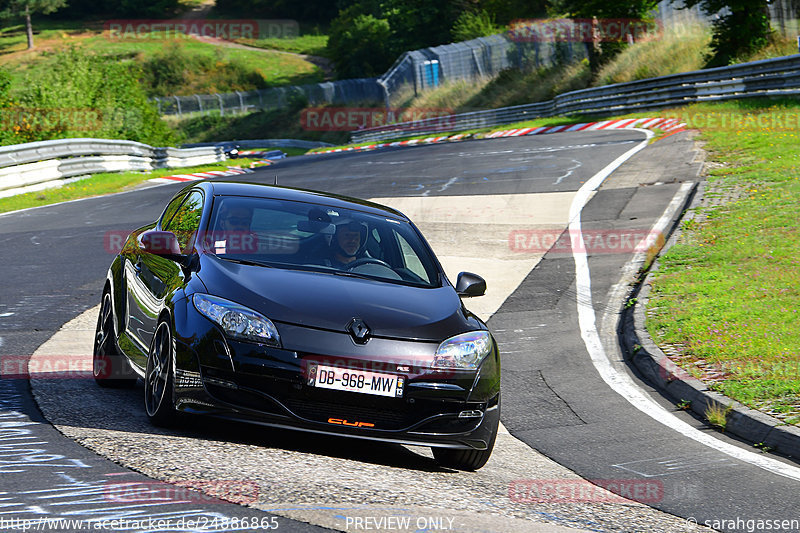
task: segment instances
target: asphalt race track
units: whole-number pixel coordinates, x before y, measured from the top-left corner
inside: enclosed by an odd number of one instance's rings
[[[128,391],[101,390],[88,379],[35,379],[33,383],[4,376],[0,383],[0,471],[3,478],[0,523],[5,518],[192,517],[205,520],[268,520],[276,514],[280,530],[303,531],[326,527],[355,532],[365,519],[409,518],[411,529],[449,529],[459,531],[550,531],[559,526],[594,531],[690,531],[707,521],[725,531],[746,531],[746,520],[800,519],[800,494],[793,464],[776,457],[771,471],[752,464],[750,447],[708,430],[655,393],[648,395],[667,410],[659,422],[619,394],[600,375],[595,349],[588,349],[578,309],[591,307],[610,366],[619,369],[616,343],[606,334],[619,309],[617,285],[634,250],[609,245],[621,236],[647,233],[685,184],[698,180],[692,145],[683,132],[654,143],[629,159],[590,196],[580,215],[584,232],[606,239],[587,252],[591,288],[576,282],[576,256],[560,247],[548,248],[574,218],[569,215],[583,185],[609,164],[644,140],[642,131],[609,131],[498,139],[354,153],[290,158],[242,179],[305,188],[377,200],[400,208],[418,223],[452,278],[460,270],[473,270],[490,280],[487,296],[466,303],[488,321],[503,354],[503,432],[489,464],[475,474],[438,469],[425,449],[354,442],[192,418],[170,432],[150,427],[141,406],[141,387]],[[94,309],[111,256],[105,249],[110,232],[126,232],[155,219],[179,185],[167,185],[0,216],[0,242],[4,250],[0,274],[0,354],[6,362],[34,354],[90,354]],[[570,470],[586,479],[611,481],[646,492],[626,494],[640,504],[608,495],[531,501],[519,489],[549,483],[571,488],[579,480]],[[177,497],[151,482],[153,497],[127,501],[114,496],[112,488],[124,483],[148,483],[143,475],[192,487],[247,506],[238,506],[188,491]],[[699,442],[693,432],[673,430],[680,422],[742,452],[734,455]],[[648,387],[628,372],[626,376],[646,391]]]

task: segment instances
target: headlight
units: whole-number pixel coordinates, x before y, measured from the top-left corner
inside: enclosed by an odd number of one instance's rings
[[[437,368],[477,369],[485,357],[491,352],[492,342],[490,334],[486,331],[481,330],[462,334],[449,338],[440,344],[434,356],[433,367]]]
[[[276,346],[280,346],[280,340],[278,332],[273,323],[267,318],[253,310],[225,299],[205,294],[196,293],[193,297],[193,304],[199,312],[220,326],[227,335],[234,338]]]

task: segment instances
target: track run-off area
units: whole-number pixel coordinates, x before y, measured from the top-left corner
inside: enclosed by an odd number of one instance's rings
[[[0,517],[51,518],[145,517],[277,518],[280,529],[499,531],[692,531],[709,523],[722,530],[737,531],[735,520],[800,520],[797,466],[710,431],[651,390],[626,368],[615,339],[616,324],[633,264],[651,242],[679,216],[699,179],[699,161],[686,131],[649,144],[646,131],[622,130],[555,134],[293,158],[236,179],[300,187],[373,200],[401,210],[420,227],[452,280],[459,271],[474,271],[487,279],[487,295],[466,301],[466,306],[488,321],[503,354],[503,424],[491,460],[477,473],[440,469],[425,448],[363,442],[191,417],[169,431],[150,426],[142,406],[143,385],[130,390],[101,390],[89,376],[65,379],[39,372],[28,380],[0,379],[0,476],[4,481]],[[0,241],[4,249],[0,287],[0,354],[5,359],[32,357],[43,364],[61,358],[89,361],[102,282],[112,258],[107,236],[152,222],[179,185],[165,185],[0,216]],[[126,500],[112,496],[121,481],[148,485],[156,496]],[[199,490],[176,496],[148,478]],[[558,245],[584,235],[583,251]]]

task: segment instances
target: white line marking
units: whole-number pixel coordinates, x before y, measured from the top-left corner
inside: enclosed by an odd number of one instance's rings
[[[658,422],[697,442],[742,461],[779,475],[800,481],[800,468],[740,448],[717,439],[698,430],[676,417],[657,403],[638,387],[626,373],[617,369],[609,359],[602,344],[597,328],[595,313],[592,303],[591,280],[586,251],[582,252],[581,213],[593,191],[599,187],[607,176],[636,153],[644,148],[653,134],[647,130],[636,130],[645,133],[647,138],[615,160],[585,183],[576,194],[570,209],[570,233],[579,236],[581,245],[572,248],[576,271],[577,305],[580,332],[593,364],[604,381],[615,391],[635,407]],[[673,201],[659,220],[654,226],[652,231],[663,231],[671,216],[669,212],[677,201]],[[634,262],[634,257],[628,265]]]
[[[457,177],[453,177],[438,190],[441,192],[445,191],[448,187],[456,182],[459,178]]]

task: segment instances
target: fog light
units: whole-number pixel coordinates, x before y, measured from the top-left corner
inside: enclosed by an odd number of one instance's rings
[[[458,418],[479,418],[483,416],[483,412],[479,410],[467,410],[459,413]]]

